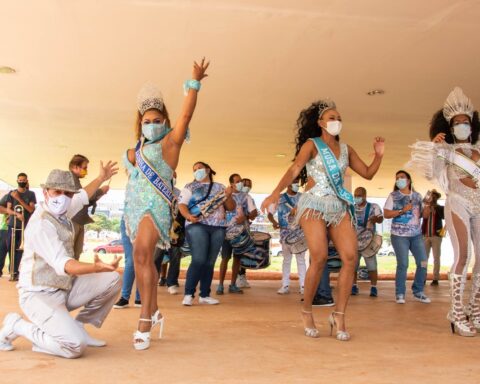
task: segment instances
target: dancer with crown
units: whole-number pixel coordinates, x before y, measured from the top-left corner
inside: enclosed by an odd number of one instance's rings
[[[207,76],[206,71],[210,63],[203,59],[199,64],[194,62],[192,79],[185,82],[184,87],[186,95],[179,117],[175,125],[171,129],[169,115],[161,94],[155,86],[148,84],[139,92],[136,131],[137,144],[135,149],[130,149],[126,152],[124,160],[130,175],[126,189],[125,208],[125,221],[128,234],[133,243],[135,273],[142,303],[138,328],[134,335],[134,346],[136,350],[143,350],[150,347],[150,331],[155,325],[160,325],[160,338],[162,334],[164,319],[158,309],[157,298],[157,286],[158,278],[153,258],[155,247],[166,249],[170,246],[169,232],[176,201],[172,188],[172,177],[179,160],[180,151],[187,134],[188,125],[194,113],[202,79]]]
[[[435,113],[430,124],[430,134],[431,142],[419,141],[412,146],[412,157],[410,165],[421,171],[428,179],[436,181],[446,193],[445,216],[447,230],[450,236],[454,252],[454,261],[450,271],[451,306],[447,318],[451,324],[452,332],[469,337],[474,336],[480,328],[480,182],[480,147],[478,143],[480,128],[479,116],[471,101],[457,86],[448,96],[442,109]],[[472,242],[475,256],[475,265],[473,270],[471,294],[468,306],[463,307],[463,299]]]
[[[345,328],[345,311],[350,294],[357,261],[357,238],[354,224],[355,212],[353,196],[343,187],[343,177],[348,166],[365,179],[372,179],[380,167],[384,151],[384,138],[376,137],[373,144],[375,152],[374,159],[370,165],[366,165],[351,146],[340,142],[339,134],[342,128],[341,116],[332,100],[320,100],[301,112],[297,121],[298,131],[296,139],[296,158],[273,192],[262,204],[262,211],[277,205],[282,191],[290,185],[299,176],[303,185],[309,177],[314,186],[301,195],[297,206],[296,221],[300,223],[308,244],[311,260],[309,268],[306,274],[302,315],[306,337],[319,337],[319,331],[315,326],[312,310],[312,301],[316,291],[327,259],[328,249],[327,235],[331,238],[342,260],[342,266],[338,280],[338,293],[335,310],[329,317],[331,332],[336,327],[336,339],[342,341],[350,340],[350,335]]]

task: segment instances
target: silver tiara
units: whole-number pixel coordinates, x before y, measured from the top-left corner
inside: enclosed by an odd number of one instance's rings
[[[147,110],[152,109],[156,109],[163,112],[164,108],[163,96],[158,88],[154,84],[149,82],[144,85],[139,92],[137,98],[137,107],[139,112],[143,115]]]
[[[336,109],[336,105],[334,101],[330,99],[326,98],[328,99],[324,99],[320,100],[317,102],[319,110],[319,119],[320,119],[325,111],[332,109]]]
[[[451,119],[456,116],[461,114],[468,115],[472,119],[474,111],[473,105],[471,101],[463,92],[461,88],[455,87],[453,91],[449,94],[444,104],[443,109],[443,115],[450,124]]]

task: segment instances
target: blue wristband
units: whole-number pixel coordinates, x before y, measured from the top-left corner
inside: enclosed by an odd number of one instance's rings
[[[193,89],[197,91],[197,92],[200,91],[201,87],[201,85],[200,81],[192,79],[190,80],[186,80],[183,85],[185,95],[187,95],[189,89]]]

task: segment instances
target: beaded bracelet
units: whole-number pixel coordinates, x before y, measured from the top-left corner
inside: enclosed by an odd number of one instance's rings
[[[200,81],[192,79],[190,80],[186,80],[183,85],[184,92],[185,96],[188,94],[188,90],[191,89],[193,89],[197,91],[197,92],[200,91],[201,85]]]

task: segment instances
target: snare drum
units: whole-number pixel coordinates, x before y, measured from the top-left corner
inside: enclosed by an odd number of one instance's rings
[[[285,243],[289,245],[293,254],[299,254],[307,251],[308,247],[303,231],[298,225],[290,230],[290,232],[285,238]]]
[[[371,229],[365,229],[358,234],[358,250],[360,255],[364,257],[371,257],[375,255],[381,247],[383,240],[382,236],[374,233]]]

